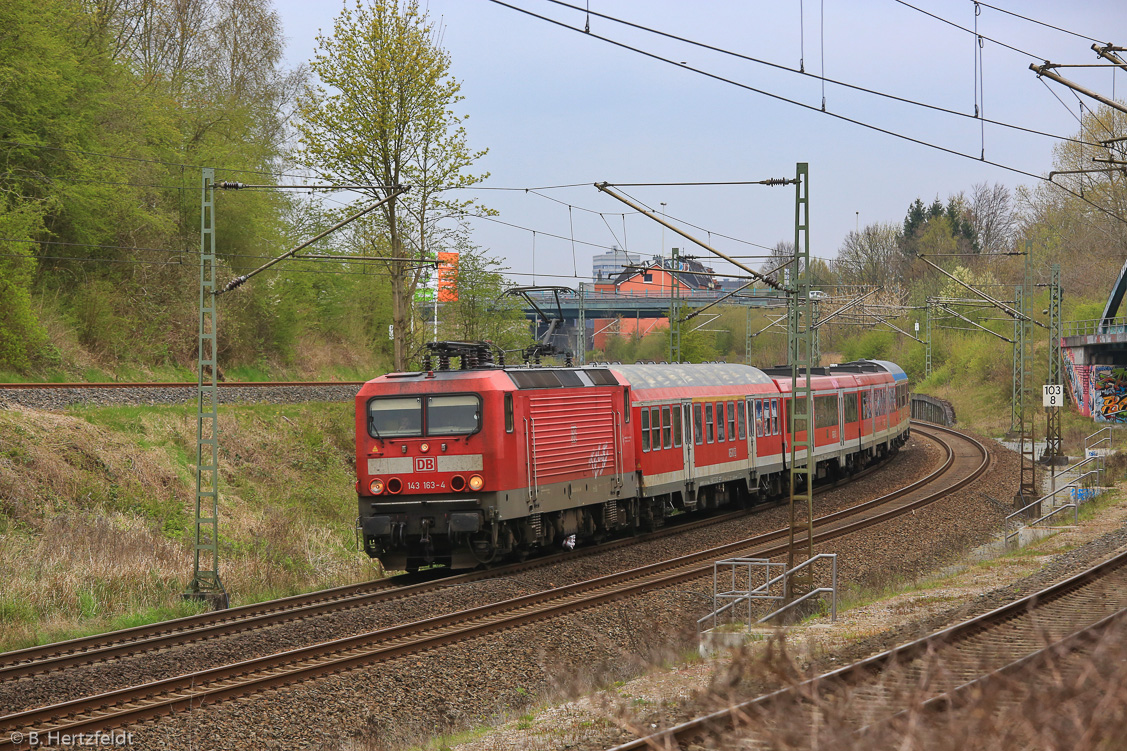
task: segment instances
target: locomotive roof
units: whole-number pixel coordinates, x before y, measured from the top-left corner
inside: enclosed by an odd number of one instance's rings
[[[606,366],[636,388],[669,388],[723,386],[737,386],[749,384],[771,384],[771,379],[758,368],[741,364],[721,363],[703,363],[699,364],[656,364],[614,365]]]

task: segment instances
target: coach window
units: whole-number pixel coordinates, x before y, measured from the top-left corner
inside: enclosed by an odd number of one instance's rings
[[[745,417],[746,402],[742,400],[738,405],[737,411],[738,423],[738,434],[741,441],[746,439]]]
[[[630,391],[629,387],[624,387],[624,420],[626,423],[630,423],[631,411]]]
[[[711,444],[715,442],[714,404],[708,402],[705,406],[705,422],[707,433],[707,443]]]
[[[648,452],[650,448],[649,417],[649,413],[648,409],[644,408],[641,411],[641,426],[642,448],[643,452]]]
[[[725,411],[724,402],[716,403],[716,410],[715,414],[716,418],[717,442],[724,442],[726,439],[725,426]]]
[[[656,451],[661,448],[660,421],[660,407],[650,407],[651,442],[652,450]]]
[[[514,412],[513,397],[512,393],[505,393],[504,400],[505,429],[508,434],[514,431]]]
[[[735,412],[735,402],[727,402],[728,430],[728,435],[731,440],[736,440],[737,432],[737,418]]]
[[[673,444],[672,439],[672,432],[671,407],[666,406],[662,408],[662,441],[663,448],[667,449],[672,448]]]
[[[763,410],[764,404],[763,400],[754,400],[754,415],[755,433],[756,437],[762,437],[765,435],[764,428],[764,419]]]
[[[704,443],[704,433],[702,419],[702,408],[700,403],[695,403],[693,406],[694,441],[696,445],[700,445]]]
[[[773,434],[778,435],[780,432],[779,417],[778,413],[779,409],[779,399],[771,399],[771,425]]]
[[[681,407],[675,405],[672,409],[672,423],[673,443],[674,447],[681,447],[682,443],[682,432],[681,411]]]

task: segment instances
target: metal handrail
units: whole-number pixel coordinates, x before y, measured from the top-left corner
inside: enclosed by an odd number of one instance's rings
[[[831,593],[831,621],[836,622],[837,608],[837,553],[822,553],[809,558],[792,569],[772,578],[768,578],[764,584],[752,589],[749,580],[749,590],[745,593],[741,592],[727,604],[697,620],[698,634],[704,622],[712,617],[714,629],[718,621],[718,616],[744,601],[748,601],[750,622],[750,605],[752,599],[786,600],[789,596],[789,588],[791,577],[796,573],[822,559],[828,559],[832,561],[831,586],[818,588],[787,604],[757,621],[760,623],[773,618],[817,594]],[[729,559],[729,561],[719,561],[714,564],[714,593],[716,588],[716,566],[725,563],[740,563],[759,564],[767,568],[783,566],[783,563],[773,563],[766,559]],[[779,582],[783,583],[784,590],[782,595],[770,595],[770,587]]]
[[[1027,526],[1032,527],[1048,519],[1066,508],[1072,508],[1074,512],[1074,525],[1078,523],[1078,504],[1075,500],[1074,502],[1061,505],[1052,511],[1036,520],[1033,521]]]
[[[831,593],[831,621],[836,622],[836,578],[835,580],[835,587],[825,588],[827,587],[818,588],[787,604],[770,614],[758,620],[757,623],[763,623],[777,617],[787,611],[791,608],[818,594]]]
[[[1036,500],[1005,517],[1004,522],[1004,526],[1007,531],[1004,540],[1007,545],[1011,539],[1015,537],[1019,534],[1021,529],[1032,526],[1046,517],[1043,517],[1028,524],[1019,525],[1013,532],[1009,532],[1010,520],[1022,514],[1029,509],[1034,506],[1049,498],[1054,497],[1059,493],[1070,488],[1077,488],[1077,484],[1086,477],[1093,474],[1099,474],[1101,470],[1098,469],[1089,471],[1071,481],[1067,484]],[[1060,508],[1065,508],[1070,504],[1063,504]]]

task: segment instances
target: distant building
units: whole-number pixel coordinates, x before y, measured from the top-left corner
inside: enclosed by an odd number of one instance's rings
[[[641,259],[640,255],[627,252],[619,249],[595,256],[592,261],[592,275],[595,283],[605,283],[617,278],[624,270],[626,266],[638,264]]]
[[[680,259],[676,261],[668,257],[655,256],[652,260],[644,264],[634,263],[632,267],[623,269],[616,277],[605,278],[601,281],[596,280],[595,290],[602,291],[659,296],[663,294],[668,295],[674,286],[680,289],[681,293],[716,289],[717,285],[713,280],[713,270],[692,259]]]

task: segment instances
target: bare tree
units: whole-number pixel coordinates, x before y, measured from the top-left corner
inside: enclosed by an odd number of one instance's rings
[[[787,264],[793,261],[795,253],[795,247],[793,242],[784,240],[777,243],[771,250],[770,254],[760,266],[760,272],[768,278],[781,283],[785,278],[784,268],[789,268],[793,274],[793,267]]]
[[[859,232],[849,232],[839,250],[835,268],[844,284],[887,286],[900,280],[903,256],[900,250],[900,230],[896,223],[875,223],[868,225]]]
[[[1013,197],[1008,187],[999,183],[990,184],[983,182],[972,186],[968,212],[979,241],[983,253],[995,253],[1008,251],[1012,245],[1016,224],[1016,213]]]

